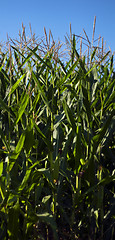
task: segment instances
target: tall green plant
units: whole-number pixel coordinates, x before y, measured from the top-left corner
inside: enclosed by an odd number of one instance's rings
[[[0,235],[1,239],[67,239],[73,239],[77,238],[88,239],[106,239],[106,234],[112,240],[114,233],[114,182],[115,178],[114,167],[114,160],[115,136],[114,132],[115,122],[115,96],[113,58],[103,64],[103,62],[109,55],[109,51],[97,64],[95,60],[98,48],[91,53],[89,66],[84,55],[83,59],[76,49],[76,36],[71,37],[71,57],[69,61],[65,63],[60,59],[54,59],[53,51],[48,51],[42,58],[39,53],[38,47],[32,48],[28,47],[26,52],[21,48],[12,47],[12,55],[11,50],[2,56],[0,70],[0,134],[1,136],[0,145]],[[108,219],[111,225],[108,227]]]

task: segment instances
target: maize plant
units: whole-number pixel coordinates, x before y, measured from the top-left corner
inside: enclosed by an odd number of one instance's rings
[[[107,51],[97,62],[99,47],[92,48],[87,63],[87,55],[81,56],[81,52],[78,53],[76,45],[76,35],[72,34],[70,40],[70,53],[67,61],[63,61],[56,52],[56,48],[49,47],[44,54],[40,55],[39,45],[33,46],[28,45],[24,48],[15,45],[11,45],[8,51],[1,53],[0,68],[0,239],[20,240],[37,239],[51,240],[66,239],[97,239],[112,240],[115,235],[114,229],[115,225],[115,188],[114,186],[115,176],[115,76],[113,58]]]

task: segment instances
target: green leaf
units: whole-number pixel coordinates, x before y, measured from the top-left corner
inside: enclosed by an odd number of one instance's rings
[[[51,195],[48,195],[44,197],[43,196],[42,203],[46,204],[51,197]]]
[[[15,52],[18,52],[20,56],[21,56],[25,59],[24,55],[15,47],[12,45],[11,47],[15,50],[17,51]]]
[[[112,119],[115,113],[115,112],[114,108],[113,110],[110,114],[105,122],[102,127],[98,134],[93,137],[94,144],[95,146],[95,142],[98,143],[99,146],[99,144],[103,138],[107,130],[108,129]]]
[[[85,77],[89,75],[90,72],[93,72],[91,71],[99,65],[99,69],[101,65],[100,64],[106,59],[110,52],[109,50],[100,61],[99,64],[93,64],[93,67],[88,71],[86,73]]]
[[[3,161],[1,161],[0,164],[0,177],[1,177],[3,170]]]
[[[21,184],[21,186],[20,184],[18,191],[19,189],[19,192],[23,190],[27,185],[28,181],[30,177],[31,171],[31,169],[27,169],[26,172],[26,173]]]
[[[25,133],[22,133],[16,147],[14,152],[11,154],[11,158],[13,159],[17,159],[17,158],[19,155],[24,145],[25,137]]]
[[[87,163],[84,161],[85,160],[81,158],[80,161],[81,165],[85,165]]]
[[[114,102],[115,104],[115,91],[114,91],[106,102],[105,107],[108,107],[108,105]]]
[[[32,50],[32,49],[29,48],[29,47],[28,48],[33,54],[40,62],[43,63],[45,66],[47,66],[48,68],[51,69],[51,65],[49,66],[46,62],[46,61],[43,60],[38,54],[36,54],[36,52],[35,52],[37,50],[36,48],[38,47],[35,48],[35,49]],[[35,50],[35,51],[34,50]]]
[[[17,118],[15,124],[17,124],[21,118],[26,108],[29,101],[29,94],[25,93],[24,97],[20,103],[20,106],[19,110],[17,114]]]
[[[76,125],[75,122],[72,111],[71,110],[68,106],[66,102],[66,100],[63,101],[63,106],[65,113],[66,116],[70,125],[74,130]]]
[[[5,69],[1,69],[0,71],[1,71],[7,81],[8,84],[10,81],[10,79],[6,71],[3,70]]]
[[[75,56],[76,44],[75,34],[73,34],[72,48],[72,56],[71,54],[72,62],[72,66],[74,61]]]
[[[98,186],[102,185],[103,186],[104,186],[114,181],[115,181],[115,174],[111,176],[107,176],[100,181],[97,185]]]
[[[65,75],[67,75],[66,68],[65,69],[64,65],[60,59],[58,59],[58,61],[61,66],[62,70]]]
[[[59,82],[59,87],[61,87],[61,84],[62,86],[65,82],[71,75],[76,67],[78,63],[78,59],[69,69],[67,73],[63,79]]]
[[[93,59],[97,50],[97,47],[96,47],[91,55],[91,63]]]
[[[21,69],[27,61],[28,62],[32,55],[35,54],[36,50],[37,52],[38,47],[39,46],[35,47],[32,51],[31,49],[31,53],[29,54],[28,55],[25,59],[24,61],[20,66]]]
[[[14,151],[14,153],[13,151],[10,155],[10,163],[9,170],[10,172],[13,167],[15,163],[15,162],[19,155],[24,145],[25,137],[25,133],[22,133],[16,147]]]
[[[10,95],[16,90],[16,89],[19,85],[19,84],[23,79],[26,75],[27,74],[23,74],[12,87],[10,90],[9,96]]]
[[[40,81],[39,81],[33,71],[32,73],[33,79],[34,79],[38,86],[39,90],[39,91],[44,102],[48,108],[51,113],[51,111],[49,106],[49,102],[46,96],[45,97],[45,93],[43,89],[40,84]]]
[[[74,151],[75,163],[75,171],[78,175],[79,165],[80,167],[80,161],[82,156],[81,141],[81,128],[80,119],[79,122],[77,124],[76,135],[76,139]]]
[[[97,187],[101,185],[104,186],[105,186],[110,183],[114,181],[115,181],[115,175],[111,176],[107,176],[98,183],[95,185],[86,190],[84,194],[83,192],[83,195],[79,197],[83,199],[85,196],[92,192],[94,192],[95,189],[97,189]]]

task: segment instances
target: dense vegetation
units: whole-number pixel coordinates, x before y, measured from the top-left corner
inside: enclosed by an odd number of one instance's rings
[[[101,47],[101,56],[99,56],[99,47],[91,47],[89,56],[81,55],[81,46],[79,54],[76,49],[77,35],[71,35],[70,42],[68,40],[69,52],[67,61],[63,61],[59,54],[60,45],[55,46],[55,42],[49,47],[47,35],[46,36],[47,48],[41,46],[42,40],[39,44],[27,45],[13,44],[9,45],[9,49],[1,53],[0,68],[0,180],[0,239],[21,240],[32,239],[36,240],[77,239],[88,239],[95,240],[97,239],[112,240],[115,235],[114,229],[115,225],[115,188],[114,184],[115,178],[115,77],[113,57],[109,52],[104,53]],[[23,43],[26,43],[25,34],[23,33]]]

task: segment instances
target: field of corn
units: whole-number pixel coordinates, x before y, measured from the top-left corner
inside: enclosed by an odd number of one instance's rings
[[[64,51],[61,42],[56,43],[53,39],[51,31],[48,37],[45,29],[45,39],[37,40],[32,32],[31,39],[26,38],[24,25],[22,34],[19,35],[20,39],[13,41],[10,38],[6,48],[0,52],[0,240],[72,240],[76,239],[83,240],[113,240],[115,236],[115,123],[115,76],[113,56],[110,51],[104,51],[104,46],[103,39],[99,38],[96,47],[94,39],[95,24],[94,23],[92,43],[84,31],[85,36],[81,37],[71,33],[70,27],[70,36],[66,36],[66,50]],[[87,50],[83,55],[83,41],[87,46]]]

